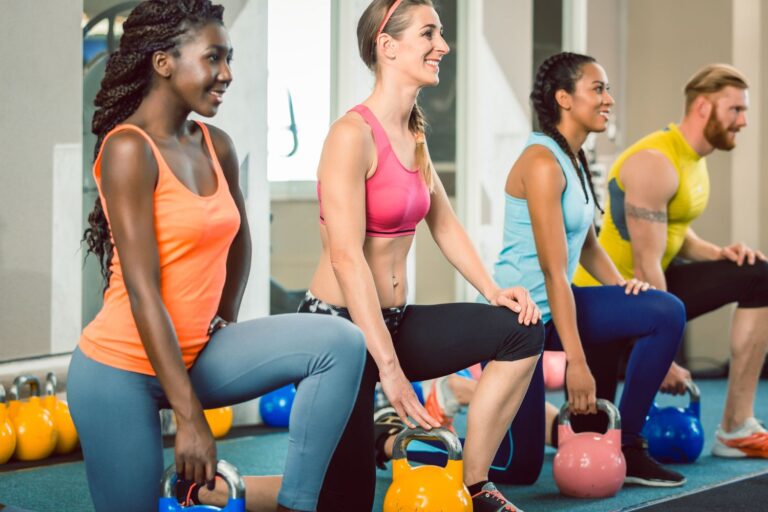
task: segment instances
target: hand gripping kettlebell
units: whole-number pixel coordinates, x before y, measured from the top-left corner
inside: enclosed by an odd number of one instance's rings
[[[392,467],[393,480],[384,498],[383,512],[418,511],[431,511],[472,512],[471,496],[463,482],[463,465],[461,444],[456,436],[446,429],[438,428],[427,431],[420,428],[402,430],[395,439],[393,448]],[[438,440],[445,444],[448,454],[448,460],[445,467],[426,465],[413,467],[407,462],[406,449],[409,441],[417,440]]]
[[[227,504],[224,508],[219,508],[208,505],[197,505],[189,507],[184,507],[180,504],[175,496],[175,487],[178,477],[174,463],[166,468],[161,480],[161,496],[159,500],[158,512],[163,512],[196,511],[245,512],[245,485],[236,467],[224,460],[218,460],[216,473],[224,479],[229,489],[229,496]]]
[[[57,433],[51,413],[43,407],[41,402],[39,381],[36,377],[29,375],[22,375],[15,379],[10,391],[11,398],[16,401],[12,416],[12,420],[17,433],[17,440],[15,456],[18,460],[29,461],[44,459],[53,453],[57,440]],[[29,384],[30,390],[30,396],[27,402],[19,402],[19,389]]]
[[[3,464],[11,458],[15,450],[17,440],[16,436],[16,432],[12,423],[8,415],[8,412],[5,401],[6,397],[4,386],[0,385],[0,464]]]
[[[78,436],[66,401],[60,400],[55,396],[58,382],[55,373],[51,372],[46,375],[45,394],[43,401],[43,406],[51,413],[57,433],[57,442],[54,451],[57,454],[66,454],[74,451],[78,443]]]
[[[590,432],[574,433],[570,423],[570,411],[567,403],[562,406],[559,413],[558,436],[558,450],[553,463],[553,473],[555,481],[562,494],[575,497],[594,498],[613,496],[623,484],[626,474],[626,464],[621,448],[621,423],[619,411],[611,402],[603,399],[597,399],[597,408],[606,412],[609,419],[608,429],[605,434]]]
[[[703,450],[704,442],[703,428],[700,419],[700,392],[698,386],[690,381],[686,381],[686,388],[691,400],[686,408],[670,406],[660,408],[655,402],[650,408],[642,434],[648,441],[649,454],[661,463],[692,463],[697,459]]]

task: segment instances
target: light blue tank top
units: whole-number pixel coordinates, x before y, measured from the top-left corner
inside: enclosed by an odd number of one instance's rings
[[[547,323],[551,318],[550,307],[547,299],[544,275],[539,264],[527,201],[505,193],[505,217],[503,237],[503,247],[494,266],[494,279],[503,288],[515,286],[522,286],[528,289],[532,297],[542,312],[542,320]],[[534,145],[542,145],[549,149],[557,159],[563,172],[566,182],[561,201],[564,220],[568,255],[567,273],[568,279],[572,279],[578,264],[582,247],[590,226],[593,222],[595,203],[588,186],[589,202],[587,202],[576,170],[571,160],[554,139],[541,133],[535,132],[530,135],[525,148]]]

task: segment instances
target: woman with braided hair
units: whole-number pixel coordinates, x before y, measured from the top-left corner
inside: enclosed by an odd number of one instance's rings
[[[630,357],[624,389],[619,407],[622,420],[622,448],[627,464],[626,483],[654,486],[682,486],[685,477],[660,466],[648,453],[640,434],[650,405],[678,349],[685,323],[684,305],[671,294],[650,289],[648,283],[623,278],[596,239],[593,220],[596,203],[587,160],[581,148],[589,133],[605,131],[612,103],[605,71],[592,57],[564,52],[550,57],[539,66],[530,98],[541,130],[530,137],[520,157],[511,168],[505,186],[505,219],[502,249],[494,268],[494,277],[499,284],[520,283],[530,289],[545,322],[545,349],[566,351],[566,390],[575,428],[596,413],[596,385],[588,364],[602,350],[624,349],[628,341],[638,339]],[[551,436],[551,443],[557,446],[557,409],[547,404],[546,419],[542,363],[539,362],[518,414],[493,461],[491,478],[498,483],[530,485],[537,480],[543,463],[545,438]],[[606,286],[579,288],[570,283],[579,262]],[[434,464],[439,454],[420,451],[411,454],[415,460]]]
[[[420,88],[438,85],[440,60],[449,52],[439,18],[430,0],[374,0],[362,14],[357,29],[360,56],[376,76],[372,95],[334,123],[325,142],[318,170],[322,254],[300,312],[345,317],[359,326],[365,335],[368,356],[358,399],[327,473],[318,509],[324,511],[371,511],[376,480],[374,446],[381,454],[392,440],[389,435],[405,423],[429,428],[440,425],[418,401],[409,380],[422,380],[449,374],[481,361],[489,361],[470,408],[468,438],[464,452],[464,477],[477,512],[515,509],[488,480],[489,465],[519,406],[542,347],[543,337],[538,310],[523,287],[502,289],[491,278],[454,213],[442,184],[430,161],[424,135],[424,120],[416,102]],[[493,304],[406,305],[406,261],[417,223],[425,218],[435,241],[450,262]],[[377,415],[379,429],[374,429],[374,387],[378,380],[393,407]]]
[[[176,415],[175,462],[185,503],[214,498],[213,486],[217,449],[202,410],[242,402],[291,383],[299,384],[292,409],[284,477],[248,478],[248,510],[314,510],[328,463],[350,413],[360,381],[365,350],[362,334],[351,323],[335,318],[293,314],[235,323],[249,272],[251,244],[243,197],[238,184],[238,162],[231,140],[222,130],[187,118],[193,112],[206,117],[215,115],[231,82],[232,47],[222,21],[223,8],[206,0],[145,0],[134,9],[126,21],[119,49],[110,57],[96,104],[92,130],[98,135],[93,172],[100,194],[85,235],[90,251],[99,257],[106,280],[103,308],[83,332],[69,369],[68,396],[73,417],[81,439],[91,495],[97,511],[157,511],[163,460],[158,409],[171,407]]]
[[[493,273],[499,283],[521,282],[529,288],[542,313],[545,324],[545,349],[566,351],[566,389],[571,412],[579,415],[596,413],[596,390],[586,354],[637,339],[630,357],[624,389],[619,408],[622,420],[622,447],[627,463],[627,483],[657,486],[676,486],[684,484],[684,476],[664,468],[649,456],[640,434],[650,405],[678,349],[685,323],[685,308],[677,298],[634,279],[625,281],[597,241],[593,221],[596,204],[588,163],[581,147],[590,133],[605,131],[613,102],[604,70],[592,57],[566,52],[547,58],[538,69],[530,98],[541,131],[532,133],[522,153],[509,172],[505,187],[505,219],[502,248]],[[533,483],[540,473],[545,437],[545,409],[542,364],[538,365],[518,416],[508,436],[507,453],[497,453],[497,480],[512,483]],[[578,262],[595,275],[604,286],[581,288],[570,285]]]

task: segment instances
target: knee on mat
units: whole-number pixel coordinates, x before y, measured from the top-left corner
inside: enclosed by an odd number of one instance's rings
[[[542,469],[544,460],[544,447],[542,446],[540,457],[529,457],[524,460],[517,460],[513,462],[512,467],[505,470],[491,469],[490,479],[497,483],[508,485],[531,485],[535,484],[539,477]]]

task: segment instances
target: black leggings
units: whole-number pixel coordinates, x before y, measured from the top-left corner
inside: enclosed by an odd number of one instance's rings
[[[726,260],[705,262],[675,263],[669,266],[665,273],[668,291],[679,298],[685,304],[687,320],[691,320],[728,304],[737,303],[740,308],[768,307],[768,263],[759,260],[753,266],[746,263],[741,266]],[[628,345],[635,340],[630,339],[625,343],[594,347],[584,347],[588,364],[596,381],[597,397],[613,401],[616,393],[619,365]],[[597,415],[572,416],[571,421],[576,431],[605,431],[607,424],[607,417],[601,413]]]
[[[456,372],[479,362],[491,360],[513,361],[539,355],[543,352],[544,332],[542,323],[526,327],[518,323],[518,315],[505,308],[473,303],[452,304],[391,308],[383,311],[401,367],[409,380],[416,381],[431,379]],[[368,354],[358,397],[347,426],[337,447],[325,477],[318,508],[322,512],[371,511],[374,499],[376,476],[375,471],[373,418],[375,385],[378,380],[378,369],[372,357]],[[346,309],[325,304],[308,294],[298,309],[300,313],[331,314],[351,319]]]

